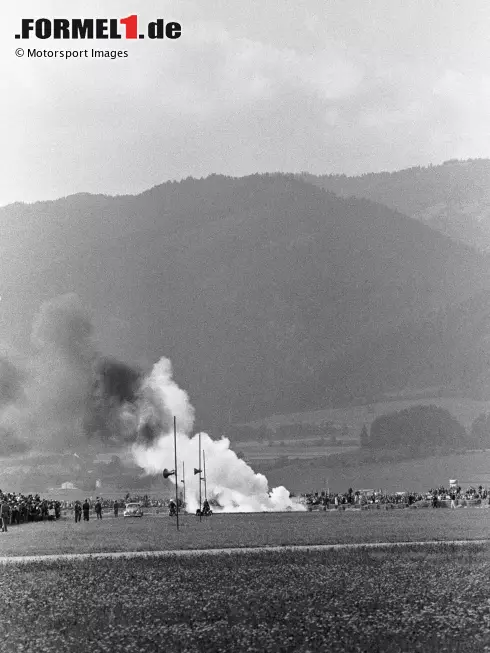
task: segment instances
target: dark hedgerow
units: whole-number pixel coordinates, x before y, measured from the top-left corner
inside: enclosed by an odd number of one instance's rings
[[[413,453],[434,451],[439,447],[443,447],[447,450],[454,450],[464,446],[467,439],[466,430],[448,410],[432,405],[415,405],[400,411],[383,415],[375,419],[371,425],[368,447],[372,449],[404,449]]]
[[[226,554],[190,558],[99,560],[52,563],[39,562],[4,566],[0,575],[2,618],[0,622],[0,651],[96,653],[100,652],[191,651],[280,651],[439,652],[482,653],[490,648],[490,552],[488,548],[435,545],[392,550]]]

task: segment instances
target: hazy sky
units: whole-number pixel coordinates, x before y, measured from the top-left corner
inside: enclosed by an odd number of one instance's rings
[[[76,192],[135,193],[167,180],[218,173],[242,175],[258,171],[295,171],[359,173],[438,163],[448,158],[490,157],[490,3],[486,0],[253,0],[92,0],[76,1],[25,0],[3,4],[0,29],[1,165],[0,204],[58,197]],[[22,17],[123,17],[136,13],[142,23],[159,17],[182,22],[183,36],[177,41],[94,41],[14,40]],[[88,58],[66,60],[17,58],[13,52],[19,46],[43,49],[127,49],[129,57],[113,61]]]

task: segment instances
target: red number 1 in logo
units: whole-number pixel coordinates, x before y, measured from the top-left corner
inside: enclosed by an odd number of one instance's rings
[[[137,15],[130,15],[130,16],[120,19],[120,23],[126,26],[126,39],[137,39]]]

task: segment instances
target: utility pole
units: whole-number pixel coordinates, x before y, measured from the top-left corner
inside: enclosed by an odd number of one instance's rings
[[[179,530],[179,513],[178,492],[178,488],[177,455],[177,435],[176,422],[176,418],[174,415],[174,443],[175,465],[175,476],[176,498],[176,520],[177,530]]]
[[[183,507],[187,506],[186,505],[186,496],[185,477],[185,469],[184,460],[182,463],[182,481],[181,481],[183,485]]]
[[[205,500],[207,500],[207,484],[206,469],[205,452],[203,449],[203,464],[204,480],[205,496]]]
[[[199,510],[200,522],[202,519],[202,486],[201,465],[201,432],[199,432]]]

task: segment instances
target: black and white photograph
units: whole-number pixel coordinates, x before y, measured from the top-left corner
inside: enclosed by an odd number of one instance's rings
[[[4,0],[0,19],[0,653],[490,653],[490,2],[474,0]]]

